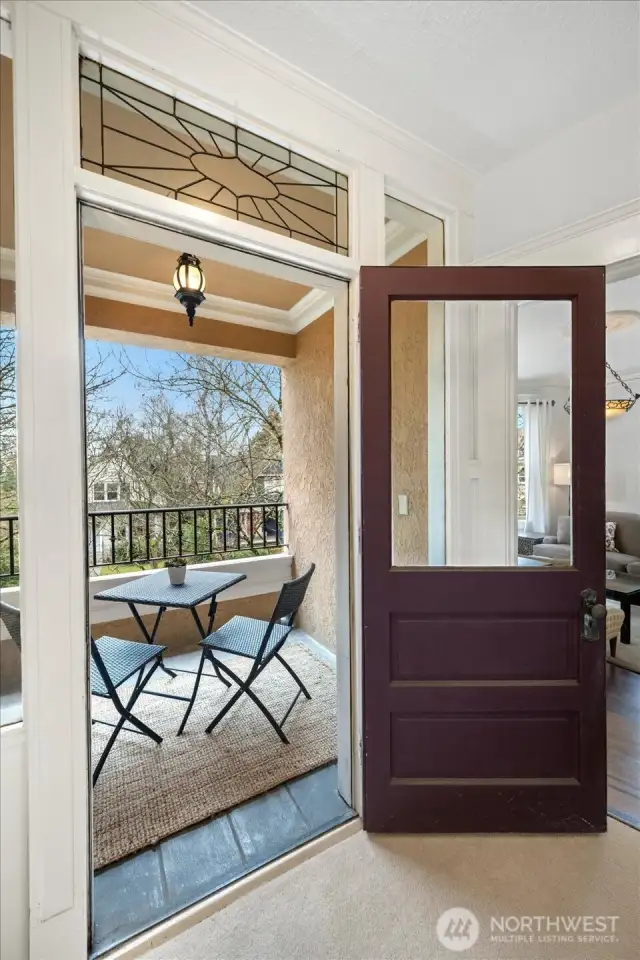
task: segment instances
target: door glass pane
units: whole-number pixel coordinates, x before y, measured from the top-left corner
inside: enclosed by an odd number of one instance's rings
[[[93,61],[82,57],[80,62],[81,112],[81,161],[84,168],[211,211],[342,254],[348,254],[348,179],[334,170]]]
[[[17,344],[15,296],[13,137],[13,115],[12,66],[9,23],[2,21],[0,35],[2,39],[0,50],[0,316],[0,604],[0,720],[3,725],[22,720],[22,692],[20,606],[19,504],[18,497],[16,356]]]
[[[569,302],[491,303],[396,301],[391,306],[390,357],[391,390],[392,564],[397,567],[437,565],[512,566],[530,570],[572,566],[572,540],[570,512],[571,457],[570,363],[571,359],[571,307]],[[445,326],[449,345],[447,369],[443,370]]]

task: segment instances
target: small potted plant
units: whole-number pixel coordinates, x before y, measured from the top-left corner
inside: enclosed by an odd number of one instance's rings
[[[177,558],[166,561],[165,566],[167,566],[170,583],[175,586],[184,585],[187,565],[185,560],[182,558]]]

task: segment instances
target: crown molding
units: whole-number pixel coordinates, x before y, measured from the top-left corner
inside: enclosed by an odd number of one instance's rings
[[[531,389],[522,392],[521,395],[529,394],[533,397],[534,391],[545,390],[559,390],[569,393],[571,388],[568,376],[567,377],[533,378],[524,377],[517,382]],[[633,369],[629,371],[618,371],[625,381],[634,381],[640,379],[640,369]],[[617,380],[607,372],[605,383],[607,387],[620,386]]]
[[[403,256],[412,250],[420,243],[428,239],[428,234],[423,231],[416,231],[412,226],[395,221],[388,221],[385,225],[385,261],[387,265],[392,265]]]
[[[198,317],[232,323],[294,335],[331,309],[334,303],[333,293],[319,289],[312,289],[288,310],[269,307],[259,304],[208,294],[203,304],[198,307]],[[185,310],[175,298],[175,292],[172,285],[86,266],[83,271],[83,295],[117,301],[182,314]],[[12,249],[2,248],[0,252],[0,278],[14,280],[15,253]],[[13,315],[2,313],[2,326],[14,326]]]
[[[631,278],[640,275],[640,255],[638,255],[607,265],[605,270],[607,283],[612,283]]]
[[[476,181],[480,173],[353,100],[229,27],[186,0],[146,0],[146,5],[164,18],[196,33],[216,45],[230,52],[240,60],[335,113],[400,149],[442,165],[453,166],[465,177]]]
[[[297,333],[333,308],[334,302],[334,297],[330,292],[317,289],[313,289],[288,311],[288,314],[293,331]]]
[[[85,267],[83,273],[84,294],[183,314],[185,310],[176,299],[173,285],[115,273],[92,267]],[[256,327],[275,331],[292,333],[289,311],[219,296],[207,294],[204,303],[199,306],[197,311],[198,317]]]
[[[473,261],[472,266],[501,265],[512,263],[545,250],[579,238],[587,234],[607,227],[633,217],[640,217],[640,197],[606,210],[580,221],[575,222]],[[618,262],[624,263],[628,260],[637,260],[635,253]],[[616,264],[607,265],[607,278],[609,281],[609,272]],[[640,252],[640,239],[637,246]]]
[[[636,369],[627,372],[623,370],[620,374],[625,381],[634,381],[640,379],[640,369]],[[618,384],[614,377],[608,377],[606,381],[606,385],[613,385]]]

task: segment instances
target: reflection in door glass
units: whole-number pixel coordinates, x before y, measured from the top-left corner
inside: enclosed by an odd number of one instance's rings
[[[519,305],[497,302],[447,304],[421,301],[393,301],[391,311],[390,352],[391,397],[392,565],[398,567],[438,565],[513,566],[530,570],[572,566],[571,501],[571,307],[569,302],[530,302]],[[450,350],[447,377],[444,368],[445,323]],[[419,256],[416,249],[404,257]]]
[[[571,463],[571,409],[569,400],[571,387],[571,305],[567,301],[529,302],[518,307],[517,323],[518,337],[518,557],[521,564],[541,564],[563,567],[572,566],[572,542],[570,513]]]
[[[443,304],[418,302],[397,302],[392,305],[391,342],[391,404],[393,564],[397,566],[418,566],[445,562],[444,335]],[[387,263],[392,266],[413,267],[440,266],[444,264],[444,221],[387,195],[385,202],[385,224]]]

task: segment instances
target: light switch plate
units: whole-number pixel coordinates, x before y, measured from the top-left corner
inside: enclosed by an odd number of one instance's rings
[[[408,516],[408,496],[401,493],[398,497],[398,511],[399,515],[404,516]]]

